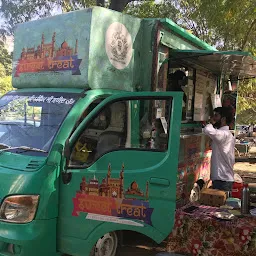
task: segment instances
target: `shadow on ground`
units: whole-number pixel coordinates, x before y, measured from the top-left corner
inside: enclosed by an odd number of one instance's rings
[[[157,253],[165,251],[166,246],[166,242],[161,243],[160,245],[154,242],[150,239],[140,234],[131,233],[127,232],[124,238],[124,245],[121,249],[120,254],[120,256],[155,256]]]

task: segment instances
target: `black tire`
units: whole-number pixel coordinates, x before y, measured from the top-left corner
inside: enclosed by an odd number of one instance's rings
[[[109,232],[111,233],[107,233],[98,240],[94,246],[90,254],[90,256],[119,256],[120,249],[121,235],[120,237],[119,233],[113,232]]]

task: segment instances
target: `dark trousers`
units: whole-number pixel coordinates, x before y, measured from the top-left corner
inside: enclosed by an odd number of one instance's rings
[[[232,191],[233,183],[234,182],[224,181],[219,180],[215,180],[213,181],[212,182],[212,188],[215,189],[216,189],[224,191],[230,191],[230,192]]]

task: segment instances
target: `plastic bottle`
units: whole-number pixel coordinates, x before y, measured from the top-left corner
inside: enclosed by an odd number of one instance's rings
[[[149,142],[150,144],[150,149],[155,149],[155,142],[153,138],[151,138]]]
[[[247,214],[249,213],[250,203],[250,194],[248,184],[244,184],[244,186],[242,192],[241,208],[241,214]]]

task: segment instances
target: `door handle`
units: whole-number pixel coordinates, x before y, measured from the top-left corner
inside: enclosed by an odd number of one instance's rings
[[[169,186],[170,184],[169,180],[161,178],[150,178],[150,184],[158,185],[163,186]]]

